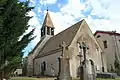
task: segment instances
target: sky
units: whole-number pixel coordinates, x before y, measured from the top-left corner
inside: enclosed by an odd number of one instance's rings
[[[116,30],[119,34],[120,32],[120,0],[30,0],[30,2],[29,6],[34,6],[35,8],[31,11],[29,13],[30,16],[33,16],[28,23],[30,26],[28,30],[25,32],[28,32],[34,28],[35,28],[35,30],[34,35],[37,36],[28,46],[25,50],[24,49],[25,55],[23,56],[27,56],[27,55],[35,46],[40,40],[40,29],[42,25],[45,16],[46,14],[46,10],[48,6],[49,13],[55,28],[55,34],[56,34],[69,27],[79,21],[83,19],[87,20],[86,21],[93,33],[97,30],[111,31],[115,31]],[[22,1],[26,1],[24,0],[19,0]]]

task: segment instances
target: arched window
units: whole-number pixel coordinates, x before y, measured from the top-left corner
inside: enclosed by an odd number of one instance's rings
[[[80,43],[78,43],[78,54],[80,61],[80,65],[82,65],[83,57],[83,53],[82,48]]]
[[[54,35],[54,28],[51,28],[51,35]]]
[[[45,72],[46,68],[46,63],[47,62],[43,61],[43,69]]]
[[[41,38],[44,34],[43,29],[41,29]]]
[[[50,35],[50,27],[47,27],[47,34]]]
[[[107,48],[107,41],[105,39],[103,42],[104,46],[104,48]]]

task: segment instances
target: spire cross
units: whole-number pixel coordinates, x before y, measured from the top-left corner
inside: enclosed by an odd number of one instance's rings
[[[47,13],[48,11],[48,5],[47,7]]]
[[[62,47],[62,56],[63,58],[67,58],[68,56],[66,49],[67,47],[66,43],[63,41],[61,45],[59,46]]]

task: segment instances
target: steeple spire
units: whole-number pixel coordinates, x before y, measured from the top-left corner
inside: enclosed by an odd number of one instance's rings
[[[50,17],[50,15],[48,11],[48,6],[47,8],[47,12],[42,26],[41,31],[41,37],[45,35],[54,35],[54,26]]]
[[[47,8],[47,12],[43,23],[43,26],[51,27],[55,27],[54,26],[49,14],[48,10]]]

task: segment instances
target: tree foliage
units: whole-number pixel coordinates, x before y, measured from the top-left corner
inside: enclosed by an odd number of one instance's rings
[[[15,70],[19,64],[20,64],[22,60],[23,54],[24,53],[23,50],[34,37],[32,37],[32,35],[34,31],[34,29],[28,33],[23,35],[24,32],[25,34],[25,31],[29,28],[28,21],[29,21],[31,17],[29,15],[28,17],[28,12],[32,10],[34,8],[28,6],[29,2],[28,1],[24,2],[20,2],[17,0],[0,0],[0,69],[1,73],[3,70],[5,74],[8,74]],[[1,76],[2,74],[2,73],[0,74]],[[7,65],[6,63],[7,60]]]
[[[112,64],[110,64],[111,68],[111,72],[115,72],[114,71]]]
[[[115,60],[114,64],[115,68],[115,72],[119,75],[120,75],[120,62],[116,54],[115,55]]]

